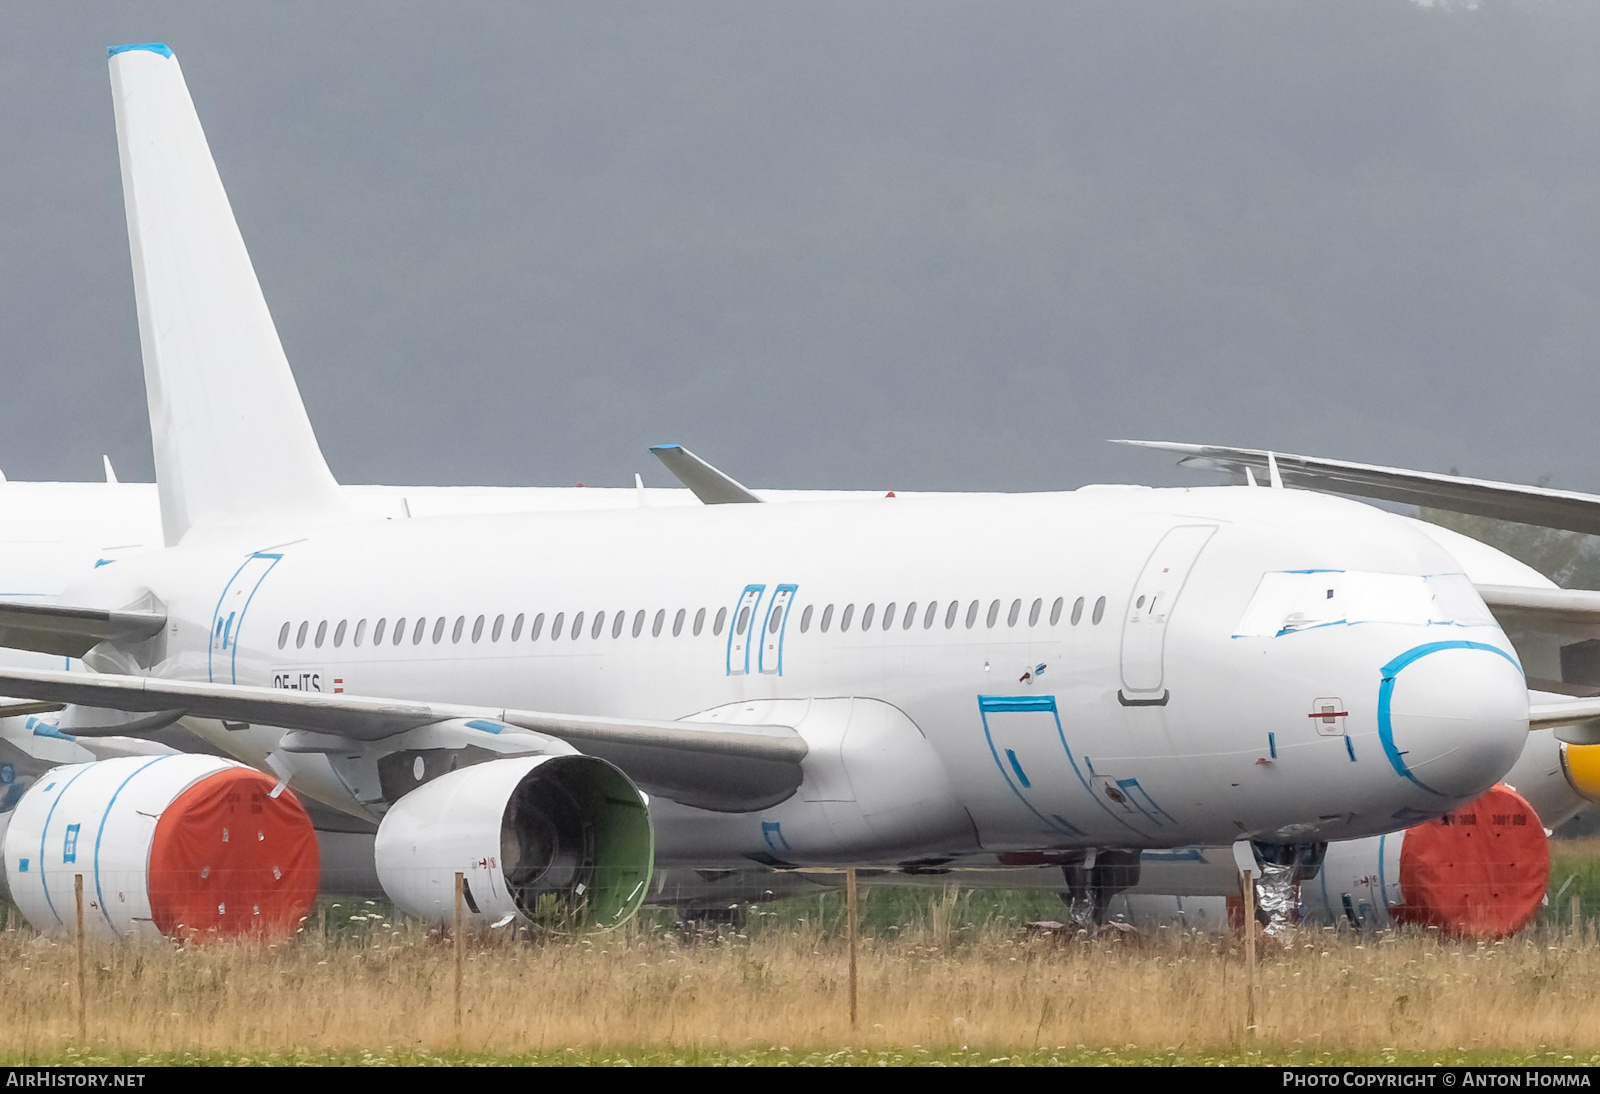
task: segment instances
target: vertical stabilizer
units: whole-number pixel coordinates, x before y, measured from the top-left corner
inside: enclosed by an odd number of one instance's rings
[[[169,547],[196,529],[203,533],[258,524],[337,519],[348,512],[314,435],[179,66],[168,46],[149,44],[111,48],[110,69],[142,351],[164,535]]]

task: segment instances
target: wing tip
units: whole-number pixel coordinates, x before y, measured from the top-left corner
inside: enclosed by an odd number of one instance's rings
[[[107,47],[107,54],[108,60],[119,54],[132,51],[145,51],[155,53],[170,59],[174,57],[172,49],[164,43],[156,42],[144,43],[126,44]]]

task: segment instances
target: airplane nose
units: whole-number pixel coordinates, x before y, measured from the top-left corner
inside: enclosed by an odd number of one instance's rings
[[[1506,651],[1488,644],[1464,641],[1441,641],[1421,645],[1404,652],[1382,667],[1378,701],[1378,731],[1385,755],[1398,774],[1440,798],[1471,798],[1497,782],[1519,758],[1528,732],[1527,684],[1517,663]]]

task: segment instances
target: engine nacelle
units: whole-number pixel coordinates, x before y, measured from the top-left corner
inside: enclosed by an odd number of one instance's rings
[[[3,853],[11,896],[31,925],[44,933],[76,930],[75,875],[83,875],[85,930],[101,936],[222,936],[293,931],[309,911],[316,896],[319,870],[318,848],[311,820],[291,792],[272,797],[275,781],[250,766],[201,754],[127,757],[59,767],[38,778],[19,800],[4,834]]]
[[[1539,816],[1521,796],[1501,784],[1446,816],[1391,835],[1330,843],[1319,874],[1301,885],[1301,916],[1308,921],[1328,923],[1344,919],[1358,926],[1380,928],[1399,922],[1431,926],[1456,937],[1493,938],[1511,935],[1533,920],[1542,904],[1550,876],[1549,847]]]
[[[400,798],[384,815],[375,843],[376,870],[386,893],[400,909],[433,922],[448,922],[454,917],[454,874],[464,873],[464,916],[474,926],[499,926],[516,920],[558,927],[613,927],[629,919],[647,896],[654,855],[653,830],[644,796],[618,768],[596,757],[577,755],[510,757],[481,763],[444,774]]]

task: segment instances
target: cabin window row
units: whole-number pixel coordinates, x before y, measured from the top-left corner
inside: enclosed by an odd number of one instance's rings
[[[961,600],[952,600],[946,604],[942,613],[944,629],[952,630],[963,617],[965,629],[974,629],[981,614],[986,628],[994,628],[1000,619],[1004,603],[999,599],[992,600],[984,612],[981,599],[968,602],[963,614]],[[933,629],[941,614],[939,601],[930,601],[920,611],[921,627],[926,630]],[[918,623],[919,603],[911,601],[898,616],[902,630],[910,630]],[[1004,616],[1007,627],[1016,627],[1023,617],[1024,600],[1019,598],[1012,601]],[[838,614],[837,623],[839,632],[848,632],[855,621],[856,605],[850,602]],[[1044,611],[1044,598],[1037,598],[1027,607],[1026,620],[1029,627],[1038,626]],[[877,626],[886,631],[896,625],[897,603],[891,602],[884,607]],[[869,603],[861,610],[858,629],[865,632],[873,627],[876,614],[876,603]],[[835,622],[835,605],[830,603],[823,607],[817,624],[821,632],[827,633]],[[1049,626],[1058,625],[1066,608],[1065,597],[1057,597],[1049,608],[1048,619]],[[1070,625],[1078,626],[1085,615],[1086,597],[1078,597],[1073,603],[1069,618]],[[1097,626],[1104,617],[1107,597],[1101,596],[1093,603],[1089,622]],[[809,605],[802,611],[800,622],[800,633],[807,633],[813,624],[815,605]],[[769,628],[776,632],[778,622],[774,618]]]
[[[468,638],[475,644],[487,636],[492,643],[507,636],[512,643],[522,639],[525,623],[529,641],[538,641],[546,632],[547,614],[540,612],[529,623],[525,614],[517,614],[506,633],[506,615],[498,615],[490,625],[487,615],[478,615],[468,628],[467,616],[457,616],[452,625],[448,617],[419,617],[413,621],[404,616],[395,619],[391,628],[386,617],[380,618],[371,626],[370,645],[401,645],[409,638],[411,645],[420,645],[430,636],[433,644],[442,644],[447,631],[453,644]],[[549,620],[548,640],[579,639],[587,629],[590,637],[597,639],[608,630],[613,638],[620,638],[626,628],[636,638],[641,636],[648,623],[651,636],[658,637],[668,628],[668,610],[657,610],[653,618],[644,610],[636,611],[629,629],[627,611],[597,612],[590,616],[581,611],[570,616],[560,611]],[[316,623],[314,632],[310,621],[301,621],[297,627],[286,621],[280,629],[277,645],[280,650],[287,648],[292,634],[295,649],[303,648],[309,639],[314,648],[322,648],[329,638],[329,620]],[[361,647],[368,639],[368,620],[360,619],[350,631],[348,619],[339,621],[332,629],[331,641],[334,648],[343,646],[348,633],[352,646]],[[670,633],[674,638],[682,634],[688,620],[688,609],[679,609],[670,618]],[[693,617],[692,634],[698,637],[706,627],[708,609],[700,608]],[[720,635],[727,621],[727,608],[718,609],[711,627],[712,635]]]
[[[408,637],[412,645],[420,645],[431,635],[432,644],[442,644],[447,631],[453,644],[469,636],[472,643],[481,642],[487,629],[490,642],[499,642],[506,631],[506,616],[501,614],[489,624],[487,615],[478,615],[468,631],[467,616],[440,617],[396,618],[391,627],[386,616],[371,625],[371,645],[402,645]],[[668,627],[668,610],[660,609],[651,617],[645,609],[635,612],[629,627],[627,611],[568,614],[559,611],[549,621],[548,639],[580,639],[587,628],[590,638],[598,639],[608,630],[617,639],[628,629],[636,639],[642,635],[648,621],[651,636],[659,637]],[[919,604],[913,600],[899,613],[896,602],[887,603],[879,617],[875,602],[867,604],[860,613],[859,630],[869,631],[877,618],[880,629],[890,630],[899,618],[902,629],[911,630],[919,618]],[[314,648],[322,648],[329,639],[329,620],[312,625],[310,621],[282,623],[276,646],[285,650],[292,635],[295,649],[302,649],[309,639]],[[332,647],[342,647],[348,635],[353,646],[361,647],[368,639],[368,619],[358,619],[351,633],[348,620],[340,620],[332,629]],[[954,629],[963,616],[961,601],[948,601],[942,614],[945,629]],[[856,604],[848,603],[838,614],[838,631],[848,633],[856,623]],[[940,602],[930,600],[920,614],[923,629],[932,629],[940,615]],[[547,614],[539,612],[527,626],[528,640],[537,642],[545,632]],[[1003,601],[994,599],[982,615],[986,628],[994,628],[1001,617]],[[1014,599],[1005,613],[1006,626],[1015,628],[1022,619],[1024,600]],[[974,629],[982,611],[982,600],[971,600],[964,613],[965,629]],[[680,637],[688,621],[688,609],[679,609],[671,616],[670,635]],[[818,626],[821,633],[829,632],[835,622],[835,604],[823,606]],[[1027,609],[1027,626],[1038,626],[1044,610],[1044,600],[1038,597]],[[1078,626],[1086,611],[1086,598],[1078,597],[1070,608],[1069,624]],[[1065,598],[1057,597],[1049,609],[1048,624],[1058,625],[1065,610]],[[522,636],[527,616],[519,613],[510,624],[509,640],[516,643]],[[707,625],[707,609],[699,608],[692,619],[691,634],[700,636]],[[816,606],[810,604],[802,611],[799,630],[807,634],[813,624]],[[720,636],[727,621],[727,608],[720,608],[711,624],[712,636]],[[1090,624],[1100,624],[1107,601],[1103,595],[1096,600],[1090,613]],[[749,625],[750,608],[742,609],[736,624],[736,632],[743,635]],[[781,627],[782,611],[774,611],[767,622],[774,634]]]

